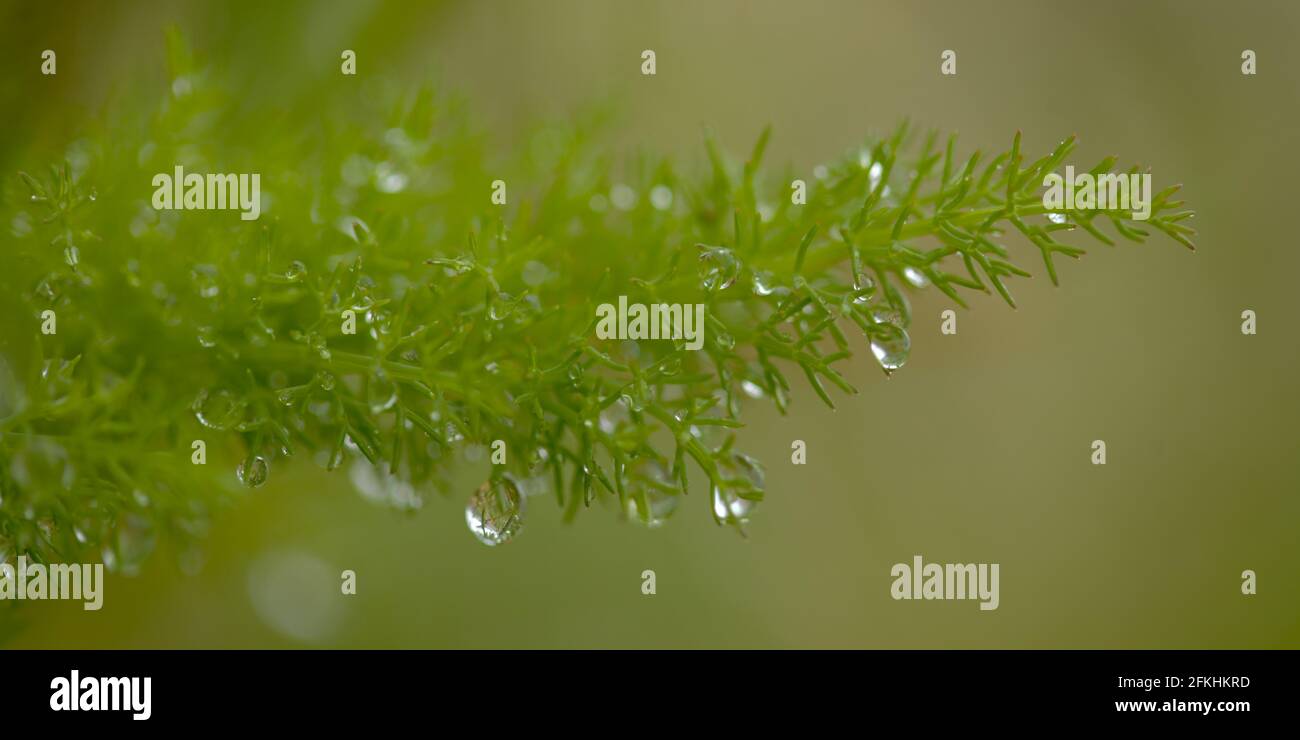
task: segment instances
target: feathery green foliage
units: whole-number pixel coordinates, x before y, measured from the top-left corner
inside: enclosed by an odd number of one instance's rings
[[[508,463],[493,468],[530,494],[546,491],[572,517],[603,496],[645,521],[656,521],[688,490],[688,466],[701,470],[716,520],[741,527],[762,491],[762,465],[733,448],[743,400],[767,397],[784,412],[793,387],[806,383],[828,407],[833,391],[856,392],[838,369],[857,347],[870,346],[887,372],[903,364],[910,344],[908,290],[930,284],[962,306],[967,292],[995,292],[1011,306],[1010,277],[1028,277],[1004,244],[1017,231],[1038,251],[1054,284],[1057,258],[1084,252],[1057,239],[1072,229],[1110,245],[1113,236],[1141,242],[1153,228],[1191,247],[1175,186],[1157,194],[1148,222],[1117,211],[1045,212],[1042,177],[1066,163],[1073,137],[1035,161],[1024,158],[1018,133],[1007,152],[958,156],[955,138],[914,134],[904,125],[811,176],[806,206],[790,203],[792,174],[776,177],[762,167],[768,131],[740,164],[707,138],[705,163],[694,170],[648,156],[615,168],[580,125],[542,127],[516,161],[496,162],[457,102],[431,93],[349,88],[281,110],[243,110],[237,97],[173,41],[171,90],[150,108],[119,106],[44,174],[4,178],[3,342],[0,346],[0,548],[41,560],[72,560],[87,551],[128,572],[165,536],[188,548],[203,532],[211,509],[236,493],[234,462],[245,481],[257,485],[293,455],[346,471],[362,491],[401,509],[417,508],[465,448],[505,441]],[[177,164],[198,172],[259,172],[265,201],[260,221],[245,222],[229,211],[155,211],[149,204],[151,177]],[[624,294],[633,302],[706,303],[704,351],[690,352],[674,340],[605,342],[594,338],[595,306]],[[212,460],[206,467],[191,464],[191,441],[206,440]],[[57,334],[44,336],[38,330],[43,310],[57,312]],[[507,182],[508,206],[490,203],[491,181]],[[341,313],[349,308],[359,315],[356,335],[341,333]],[[1112,171],[1109,158],[1091,171]]]

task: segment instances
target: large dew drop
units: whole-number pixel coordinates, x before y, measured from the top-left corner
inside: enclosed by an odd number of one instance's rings
[[[725,290],[733,284],[739,275],[741,266],[734,254],[728,249],[724,247],[712,247],[702,244],[696,245],[701,251],[699,258],[699,270],[702,284],[705,289],[711,292]]]
[[[629,516],[651,528],[658,528],[677,510],[681,497],[670,475],[663,465],[656,461],[647,459],[637,467],[633,474],[634,478],[639,486],[627,500],[627,511]]]
[[[712,489],[713,514],[717,522],[742,526],[747,523],[749,518],[757,504],[756,500],[741,495],[761,495],[765,485],[765,475],[762,466],[754,459],[744,454],[735,453],[722,461],[722,468],[729,480],[723,485],[714,485]]]
[[[254,454],[249,456],[238,465],[237,476],[241,483],[250,488],[256,488],[264,485],[269,476],[269,466],[267,461],[263,456]]]
[[[755,506],[755,502],[741,497],[733,491],[715,485],[712,490],[713,502],[713,512],[716,520],[721,523],[736,524],[742,525],[746,523]]]
[[[488,546],[495,546],[508,542],[522,529],[523,523],[524,500],[515,482],[506,476],[485,482],[470,498],[466,507],[466,521],[470,530],[479,541]]]
[[[871,339],[871,349],[878,362],[887,373],[891,373],[904,365],[908,358],[910,350],[910,338],[905,330],[893,323],[882,323],[875,326],[876,330]]]
[[[242,421],[244,406],[243,402],[227,390],[212,391],[204,388],[198,395],[192,405],[192,409],[198,421],[206,427],[220,431],[227,430]]]

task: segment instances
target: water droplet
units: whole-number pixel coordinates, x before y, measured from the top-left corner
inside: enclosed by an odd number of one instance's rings
[[[903,273],[905,278],[915,287],[923,287],[928,286],[929,282],[925,275],[918,269],[909,266],[904,269]]]
[[[378,341],[381,336],[386,336],[392,331],[392,313],[381,308],[376,308],[372,307],[366,311],[365,318],[367,326],[369,327],[368,332],[372,338]]]
[[[730,287],[739,275],[740,269],[740,263],[731,251],[724,247],[713,247],[700,244],[696,246],[702,251],[699,256],[700,264],[700,274],[703,287],[710,291],[721,291]]]
[[[305,277],[307,270],[305,264],[299,260],[294,260],[289,265],[284,274],[285,279],[296,282]]]
[[[724,466],[734,474],[738,475],[747,481],[753,489],[761,491],[765,485],[765,475],[762,465],[752,457],[741,453],[733,453],[730,459],[725,462]]]
[[[93,202],[97,200],[98,195],[96,190],[92,189],[88,195],[88,199]]]
[[[744,380],[741,384],[742,389],[745,394],[750,397],[756,399],[762,398],[765,395],[763,389],[755,383],[749,380]]]
[[[262,486],[267,480],[269,476],[269,466],[265,458],[260,455],[251,455],[240,463],[237,469],[237,476],[241,483],[250,488],[256,488]]]
[[[336,380],[334,376],[330,373],[325,371],[319,371],[316,375],[315,380],[317,384],[322,390],[331,391],[334,389]]]
[[[776,290],[771,273],[760,271],[755,271],[752,276],[752,285],[753,291],[756,295],[763,296],[772,295]]]
[[[650,192],[650,202],[655,209],[663,211],[669,209],[673,202],[673,193],[671,189],[664,185],[655,185]]]
[[[206,427],[220,431],[228,430],[242,420],[245,404],[233,394],[223,389],[215,391],[202,389],[191,406],[198,421]]]
[[[858,298],[864,298],[863,303],[868,298],[875,293],[876,285],[874,280],[870,276],[865,269],[860,268],[853,277],[853,289]]]
[[[910,349],[910,338],[905,330],[893,323],[882,323],[877,325],[877,332],[873,334],[870,344],[873,353],[880,364],[887,372],[892,372],[903,366],[907,360]]]
[[[465,513],[467,525],[476,538],[485,545],[494,546],[508,542],[522,529],[523,521],[524,500],[513,480],[504,476],[486,482],[471,496],[467,504]]]
[[[651,528],[658,528],[677,510],[681,498],[669,473],[660,462],[650,459],[644,459],[635,464],[637,469],[632,473],[634,486],[639,486],[627,501],[627,510],[629,516]]]
[[[741,497],[729,489],[725,489],[718,485],[714,485],[712,490],[713,502],[713,512],[716,520],[721,523],[738,524],[746,524],[756,502]]]
[[[79,249],[74,245],[69,245],[64,251],[65,262],[72,267],[76,267],[79,263]]]
[[[1064,214],[1056,212],[1051,212],[1047,214],[1048,220],[1056,224],[1062,224],[1066,223],[1066,217]]]

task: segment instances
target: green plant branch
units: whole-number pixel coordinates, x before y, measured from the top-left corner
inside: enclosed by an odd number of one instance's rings
[[[518,162],[492,164],[463,120],[428,90],[391,95],[383,113],[355,109],[349,100],[303,102],[300,141],[286,142],[234,120],[222,132],[206,128],[224,98],[210,77],[194,77],[189,94],[75,145],[79,168],[60,162],[45,179],[25,174],[5,182],[4,223],[18,224],[6,249],[15,266],[3,279],[6,314],[22,318],[7,336],[31,336],[45,309],[58,313],[58,334],[0,345],[0,478],[0,549],[45,558],[89,550],[128,570],[147,554],[159,533],[196,541],[210,510],[233,496],[234,461],[255,485],[297,453],[369,483],[368,495],[405,509],[442,487],[451,464],[475,464],[498,439],[508,454],[488,475],[510,477],[529,495],[549,493],[572,519],[586,508],[609,504],[628,517],[655,524],[688,492],[691,465],[708,481],[705,500],[717,522],[742,528],[763,494],[762,465],[734,449],[744,404],[762,397],[784,412],[801,383],[832,408],[835,392],[855,393],[843,364],[866,345],[888,374],[907,361],[910,291],[931,285],[963,307],[970,292],[995,293],[1011,306],[1010,278],[1030,275],[1012,258],[1011,234],[1037,252],[1052,283],[1059,282],[1058,256],[1078,258],[1084,250],[1057,240],[1071,230],[1108,245],[1160,232],[1190,248],[1192,232],[1174,186],[1155,195],[1148,221],[1117,211],[1050,211],[1042,205],[1043,177],[1063,166],[1075,146],[1073,136],[1026,166],[1018,133],[1007,152],[958,158],[955,137],[914,136],[907,124],[815,172],[804,204],[791,203],[791,177],[772,177],[762,163],[771,134],[764,130],[744,163],[735,163],[707,136],[703,171],[645,158],[619,176],[579,127],[544,127]],[[241,159],[264,176],[271,206],[258,222],[242,223],[221,212],[160,213],[147,207],[149,175],[182,161],[218,171],[236,169]],[[596,306],[624,295],[632,301],[706,304],[704,349],[688,352],[680,340],[605,341],[594,335]],[[510,185],[510,206],[491,204],[487,184],[499,177]],[[191,464],[191,440],[210,445],[211,464]],[[340,330],[346,310],[356,311],[357,334]],[[1110,157],[1089,171],[1114,172]]]

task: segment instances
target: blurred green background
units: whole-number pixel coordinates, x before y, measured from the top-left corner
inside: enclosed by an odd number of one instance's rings
[[[768,464],[768,495],[745,540],[712,524],[705,496],[692,496],[665,528],[647,531],[605,511],[565,526],[551,501],[534,500],[524,533],[507,547],[485,549],[465,530],[462,496],[432,499],[411,518],[363,502],[342,474],[329,475],[303,461],[217,519],[202,572],[185,576],[164,550],[136,577],[111,577],[102,613],[68,602],[27,605],[14,647],[931,647],[1300,647],[1300,390],[1291,187],[1299,168],[1300,7],[1293,3],[1159,2],[752,2],[708,0],[402,2],[0,3],[0,100],[5,102],[0,164],[10,176],[26,150],[66,145],[116,88],[165,85],[163,27],[175,23],[207,58],[242,80],[246,106],[340,83],[339,52],[356,49],[359,74],[415,83],[432,77],[466,98],[493,149],[519,146],[527,125],[612,101],[620,112],[608,145],[698,157],[703,124],[740,154],[769,122],[775,129],[767,160],[805,172],[902,118],[962,134],[962,149],[1005,147],[1018,128],[1035,157],[1072,132],[1082,137],[1076,165],[1110,154],[1152,166],[1156,189],[1181,181],[1201,231],[1195,255],[1160,237],[1143,246],[1093,247],[1083,261],[1061,265],[1062,288],[1054,289],[1024,252],[1035,279],[1013,283],[1020,310],[977,296],[954,337],[939,335],[939,314],[950,302],[933,290],[916,295],[911,362],[887,382],[864,351],[848,378],[864,391],[829,412],[801,385],[786,419],[763,403],[748,409],[742,444]],[[1001,607],[982,613],[975,602],[893,602],[890,567],[919,553],[929,562],[1000,562]],[[465,464],[453,488],[467,495],[482,479],[482,464]],[[39,75],[40,51],[58,50],[58,77]],[[1240,54],[1249,47],[1258,53],[1259,75],[1242,76]],[[358,572],[358,595],[338,595],[342,569]],[[639,75],[642,49],[657,51],[658,75]],[[958,75],[938,74],[943,49],[958,52]],[[1258,312],[1259,335],[1240,334],[1241,310]],[[808,442],[808,465],[788,463],[793,439]],[[1240,572],[1258,572],[1258,595],[1240,594]],[[1108,465],[1089,464],[1093,439],[1108,443]],[[642,596],[640,573],[656,570],[658,594]]]

